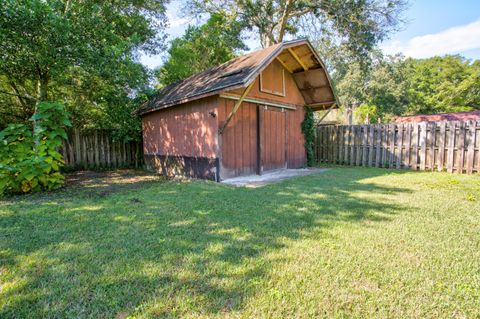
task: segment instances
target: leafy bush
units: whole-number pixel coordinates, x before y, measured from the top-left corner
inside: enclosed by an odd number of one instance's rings
[[[64,163],[62,156],[58,151],[63,139],[68,138],[64,127],[71,126],[65,107],[61,104],[42,102],[37,107],[37,111],[31,119],[34,123],[33,133],[24,124],[10,124],[7,128],[0,132],[0,193],[25,193],[44,189],[49,191],[62,185],[65,177],[59,172]]]
[[[305,139],[305,147],[307,158],[307,165],[310,166],[314,165],[315,161],[315,153],[314,149],[315,137],[315,131],[314,114],[312,109],[305,107],[305,116],[304,120],[301,125],[302,129]]]

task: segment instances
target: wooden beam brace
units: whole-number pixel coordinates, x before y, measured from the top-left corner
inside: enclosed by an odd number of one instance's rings
[[[243,101],[250,91],[253,86],[255,82],[256,81],[252,81],[252,82],[244,91],[240,97],[240,99],[235,103],[234,107],[227,117],[225,122],[219,130],[219,134],[222,134],[228,124],[231,120],[233,116],[237,111],[241,105]]]
[[[247,98],[249,97],[243,99],[244,102],[248,102],[260,105],[269,106],[285,109],[296,110],[297,108],[295,105],[291,104],[286,104],[278,102],[274,102],[262,99],[254,98]],[[220,98],[222,98],[234,100],[238,101],[241,97],[239,95],[227,94],[219,94]]]
[[[293,71],[287,66],[285,62],[283,62],[279,57],[275,58],[280,62],[283,67],[290,73],[293,73]]]
[[[336,105],[335,102],[323,115],[317,123],[317,127],[324,119]]]
[[[292,48],[288,48],[289,53],[293,56],[293,57],[302,67],[305,71],[309,71],[307,70],[309,69],[296,53],[294,52]]]
[[[313,107],[320,106],[329,105],[331,104],[336,105],[336,102],[334,101],[326,101],[328,102],[324,102],[314,103],[306,105],[308,107]]]

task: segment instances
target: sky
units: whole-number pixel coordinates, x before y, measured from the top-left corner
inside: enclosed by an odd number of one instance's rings
[[[480,0],[411,0],[405,15],[406,23],[400,31],[394,34],[380,46],[386,54],[402,53],[406,56],[417,58],[428,58],[436,55],[459,54],[471,59],[480,59]],[[190,21],[182,16],[180,12],[180,1],[173,1],[167,7],[167,15],[171,24],[167,31],[170,39],[181,36],[188,24],[195,24],[200,21]],[[151,57],[141,56],[141,62],[151,68],[161,65],[165,56],[160,55]],[[246,42],[250,49],[259,49],[259,43],[254,38]]]

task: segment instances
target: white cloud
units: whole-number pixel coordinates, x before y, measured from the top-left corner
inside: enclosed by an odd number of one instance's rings
[[[187,18],[180,18],[176,17],[178,18],[169,18],[169,28],[172,29],[178,27],[183,26],[190,22],[191,21]]]
[[[429,34],[415,37],[405,42],[399,41],[393,41],[382,46],[383,51],[388,54],[394,54],[400,52],[407,56],[417,58],[425,58],[437,55],[453,54],[480,48],[480,20],[478,20],[469,24],[450,28],[435,34]]]

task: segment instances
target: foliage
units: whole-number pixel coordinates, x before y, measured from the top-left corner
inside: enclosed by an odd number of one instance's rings
[[[354,0],[344,1],[328,0],[324,1],[306,0],[302,1],[284,0],[189,0],[190,11],[194,13],[220,13],[243,26],[244,30],[252,30],[257,33],[264,47],[281,42],[288,36],[296,37],[307,35],[316,40],[323,40],[332,39],[336,42],[344,45],[359,58],[365,57],[377,43],[386,38],[393,31],[397,30],[402,23],[401,15],[406,6],[406,0]]]
[[[33,135],[24,124],[10,124],[7,128],[0,132],[0,193],[25,193],[42,189],[50,190],[63,184],[64,177],[59,171],[63,164],[62,156],[58,151],[63,139],[67,138],[64,127],[71,125],[63,104],[41,102],[37,107],[37,111],[31,120],[35,122]]]
[[[419,318],[479,318],[480,235],[480,177],[427,172],[389,171],[381,168],[330,168],[321,173],[297,178],[260,188],[229,187],[218,183],[139,181],[142,177],[121,174],[101,175],[47,194],[33,194],[28,201],[11,197],[0,204],[0,253],[1,263],[0,318],[156,318],[160,317],[199,318]]]
[[[448,55],[443,57],[435,57],[427,59],[407,59],[404,64],[407,72],[407,91],[408,99],[407,114],[429,114],[445,112],[453,112],[466,111],[474,109],[480,109],[480,66],[480,61],[471,62],[463,57],[457,55],[451,56]]]
[[[312,166],[315,162],[315,153],[314,149],[315,145],[315,124],[314,113],[311,108],[305,107],[305,117],[301,125],[302,130],[305,140],[305,147],[307,158],[307,165]]]
[[[27,122],[34,113],[36,104],[42,101],[62,102],[72,115],[72,119],[77,127],[92,127],[104,125],[115,110],[121,110],[129,99],[146,86],[148,79],[147,71],[137,60],[139,50],[149,53],[157,53],[164,48],[164,30],[166,23],[164,0],[116,1],[102,1],[88,0],[82,1],[0,0],[0,92],[0,100],[5,111],[14,115],[7,118],[1,117],[0,127],[4,127],[13,120]]]
[[[225,16],[218,14],[213,14],[204,25],[198,26],[189,26],[182,37],[174,39],[168,52],[168,59],[161,68],[156,71],[157,78],[161,86],[165,86],[211,67],[219,65],[233,58],[238,50],[247,49],[240,38],[241,27],[239,23],[230,23]]]
[[[358,123],[363,123],[368,115],[370,122],[382,121],[387,122],[396,116],[407,115],[465,111],[476,109],[480,109],[480,61],[471,62],[460,56],[453,56],[435,57],[427,59],[406,59],[402,56],[384,56],[378,51],[372,51],[369,58],[370,62],[369,68],[363,69],[360,64],[351,59],[348,52],[339,48],[334,56],[326,55],[331,69],[340,102],[344,110],[355,109],[355,118]]]

